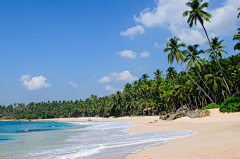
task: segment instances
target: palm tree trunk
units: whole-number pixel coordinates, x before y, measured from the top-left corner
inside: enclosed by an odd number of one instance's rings
[[[213,104],[213,101],[203,89],[196,83],[188,73],[183,67],[181,63],[180,64],[180,65],[185,72],[194,83],[201,89],[204,93],[211,101]]]
[[[196,67],[195,62],[194,64],[195,68],[198,75],[206,87],[210,92],[212,95],[213,98],[214,96],[214,95],[212,91],[210,89],[206,84],[200,75]],[[215,100],[215,102],[216,102],[216,101]]]
[[[223,90],[222,88],[222,93],[225,101],[225,95]]]
[[[230,95],[231,97],[232,95],[229,89],[229,84],[225,74],[223,71],[223,70],[218,60],[217,56],[214,51],[214,49],[213,49],[209,38],[206,30],[203,24],[201,23],[202,26],[205,32],[207,38],[210,46],[212,50],[217,63],[218,63],[219,66],[223,76],[223,79],[227,87],[228,91]]]

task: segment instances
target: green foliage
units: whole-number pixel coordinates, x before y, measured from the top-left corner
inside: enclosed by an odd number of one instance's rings
[[[95,115],[95,117],[101,117],[99,115]]]
[[[220,105],[219,105],[215,103],[211,103],[209,104],[200,110],[212,109],[216,108],[220,108]]]
[[[42,119],[42,117],[38,117],[37,119]]]
[[[59,117],[61,118],[65,118],[67,116],[63,115],[61,116]]]
[[[7,117],[5,118],[6,120],[10,119],[14,119],[14,117]]]
[[[220,111],[223,112],[239,112],[240,110],[240,97],[238,96],[233,96],[228,98],[221,104]]]

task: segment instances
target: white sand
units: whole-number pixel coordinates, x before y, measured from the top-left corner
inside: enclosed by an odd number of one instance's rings
[[[173,142],[167,145],[152,147],[145,150],[137,153],[128,157],[131,159],[162,159],[160,158],[169,159],[174,159],[172,158],[181,159],[216,159],[214,158],[223,159],[240,159],[240,113],[219,113],[219,109],[211,109],[210,117],[192,119],[187,117],[177,119],[173,121],[165,121],[159,120],[157,116],[152,117],[147,116],[143,117],[131,117],[111,118],[74,118],[52,119],[47,119],[43,121],[54,121],[77,122],[87,121],[90,119],[93,121],[103,122],[112,121],[129,121],[135,124],[140,124],[140,125],[133,126],[126,130],[132,133],[148,132],[157,131],[180,130],[187,130],[196,131],[197,134],[183,138],[178,139],[174,139]],[[157,123],[149,123],[154,121],[158,119]]]

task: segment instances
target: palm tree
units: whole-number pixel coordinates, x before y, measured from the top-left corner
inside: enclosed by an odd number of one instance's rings
[[[211,44],[214,50],[218,57],[222,58],[223,55],[224,57],[223,53],[229,54],[224,50],[221,49],[228,47],[226,46],[221,46],[221,43],[225,40],[218,41],[219,38],[217,37],[211,38],[211,41],[212,39]],[[206,50],[206,53],[211,55],[209,55],[213,60],[214,56],[213,53],[211,49]],[[208,44],[210,43],[205,43]]]
[[[161,73],[163,73],[163,71],[160,71],[158,68],[155,73],[154,71],[155,78],[153,79],[158,80],[158,79],[162,81],[163,81],[163,77],[161,77],[165,75]]]
[[[169,67],[166,72],[167,76],[167,79],[171,79],[172,83],[172,87],[173,87],[173,83],[175,76],[176,78],[177,72],[174,67]]]
[[[206,80],[208,84],[212,86],[215,93],[217,93],[219,104],[221,104],[221,102],[219,94],[219,90],[221,86],[224,86],[223,81],[219,72],[220,71],[215,71],[210,74],[205,75]]]
[[[191,68],[193,64],[194,66],[196,71],[201,80],[212,95],[213,98],[214,96],[214,94],[213,93],[206,84],[202,78],[199,72],[198,73],[198,69],[201,70],[201,64],[205,64],[207,62],[199,56],[201,54],[205,52],[202,50],[198,51],[197,48],[200,46],[197,44],[194,45],[190,45],[186,48],[188,48],[188,50],[185,50],[186,56],[185,61],[183,62],[187,62],[186,70],[187,68]]]
[[[183,17],[185,17],[189,15],[187,22],[188,23],[190,28],[194,25],[193,24],[194,22],[196,26],[197,25],[197,21],[199,21],[203,28],[209,43],[212,51],[217,62],[221,70],[223,77],[227,84],[227,87],[230,95],[231,97],[231,93],[228,86],[229,85],[225,74],[219,62],[216,54],[211,43],[206,30],[204,26],[204,20],[205,20],[209,22],[211,21],[209,19],[213,16],[209,13],[204,11],[203,9],[208,7],[209,5],[209,3],[205,2],[202,4],[200,3],[204,1],[202,0],[190,0],[192,1],[185,4],[193,10],[187,11],[186,11],[183,13]]]
[[[168,55],[168,63],[169,61],[171,65],[175,59],[176,60],[178,64],[179,63],[182,68],[193,82],[200,88],[211,101],[212,103],[213,101],[207,94],[193,79],[183,67],[182,65],[182,61],[184,61],[184,57],[183,56],[184,52],[178,49],[181,47],[185,47],[187,46],[183,43],[179,43],[177,42],[181,40],[180,39],[175,37],[173,38],[171,38],[168,43],[167,41],[166,47],[167,46],[164,50],[164,51],[165,52],[163,53],[171,51],[170,52]]]
[[[149,78],[150,78],[147,74],[143,74],[141,78],[141,80],[142,78],[145,84],[147,80]]]
[[[233,40],[238,40],[239,42],[234,46],[234,50],[240,50],[240,28],[238,28],[238,33],[234,35]]]

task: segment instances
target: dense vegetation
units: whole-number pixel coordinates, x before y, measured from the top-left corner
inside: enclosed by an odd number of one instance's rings
[[[84,100],[68,101],[58,101],[35,103],[30,103],[27,105],[21,103],[7,106],[0,106],[0,118],[9,116],[9,118],[23,119],[24,118],[31,119],[42,118],[96,116],[112,116],[143,115],[145,113],[149,115],[159,114],[162,111],[176,111],[182,105],[186,105],[191,109],[202,108],[210,104],[210,108],[221,105],[220,110],[224,112],[231,112],[240,111],[239,99],[240,75],[240,54],[233,55],[224,59],[225,49],[227,47],[221,44],[225,41],[215,37],[210,40],[204,25],[204,21],[210,21],[211,15],[202,9],[208,7],[208,3],[204,3],[200,0],[192,0],[186,4],[192,9],[183,13],[183,17],[188,16],[188,23],[190,27],[199,22],[206,34],[210,48],[207,50],[199,50],[199,44],[186,46],[178,37],[170,38],[163,52],[168,53],[168,60],[171,65],[175,60],[184,70],[178,73],[173,67],[169,67],[164,76],[163,71],[158,69],[154,72],[155,78],[150,80],[148,74],[143,74],[141,78],[131,84],[127,83],[124,87],[124,92],[119,91],[112,95],[98,98],[96,95],[91,95],[91,97]],[[233,40],[237,41],[234,50],[240,50],[240,27],[238,33],[234,36]],[[206,54],[210,56],[208,60],[202,59],[200,54]]]

